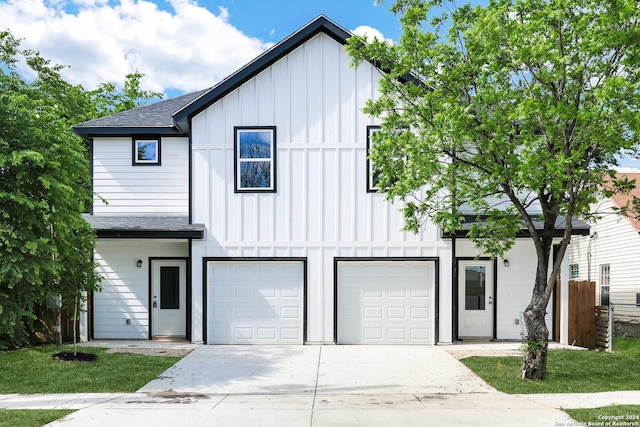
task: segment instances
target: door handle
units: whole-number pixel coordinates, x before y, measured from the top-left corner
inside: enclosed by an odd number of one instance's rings
[[[155,300],[153,303],[153,308],[157,308],[157,303]]]

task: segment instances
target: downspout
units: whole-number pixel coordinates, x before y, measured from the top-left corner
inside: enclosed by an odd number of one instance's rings
[[[452,273],[451,277],[452,295],[452,341],[454,342],[459,341],[458,332],[458,292],[457,280],[458,270],[456,250],[456,239],[455,234],[452,238]]]

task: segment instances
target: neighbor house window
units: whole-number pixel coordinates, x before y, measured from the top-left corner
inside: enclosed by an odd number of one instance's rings
[[[276,143],[276,127],[234,127],[235,177],[235,192],[276,192],[276,167],[275,163]]]
[[[161,147],[159,138],[133,138],[133,165],[160,165],[161,163],[160,149]]]
[[[610,264],[604,264],[600,266],[600,305],[609,305],[610,285]]]
[[[573,280],[577,280],[579,277],[579,265],[577,264],[572,264],[569,266],[570,274],[570,279]]]

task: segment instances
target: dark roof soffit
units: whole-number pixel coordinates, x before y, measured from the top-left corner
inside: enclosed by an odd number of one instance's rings
[[[86,139],[99,136],[122,136],[145,135],[149,136],[153,135],[164,136],[187,136],[189,135],[175,127],[168,128],[152,127],[95,127],[91,128],[75,127],[74,125],[73,129],[76,134]]]
[[[181,129],[188,129],[189,118],[197,114],[241,85],[319,33],[323,32],[344,46],[351,34],[321,14],[308,24],[268,50],[211,89],[200,97],[173,114],[176,125]]]
[[[204,232],[196,230],[184,230],[180,231],[172,230],[160,230],[156,231],[142,230],[96,230],[96,236],[99,238],[120,238],[143,239],[204,239]]]
[[[188,217],[141,217],[119,216],[108,216],[104,217],[85,214],[82,216],[91,226],[95,231],[98,238],[151,238],[204,239],[205,224],[195,224],[189,223]]]
[[[462,228],[453,233],[446,233],[442,230],[441,235],[442,238],[448,238],[459,237],[466,238],[468,234],[471,224],[479,219],[473,215],[465,215],[465,220],[463,221]],[[590,233],[590,225],[574,218],[572,222],[572,235],[588,236]],[[566,221],[564,218],[557,218],[554,237],[563,237]],[[526,229],[520,229],[516,234],[516,238],[530,237],[530,232]],[[542,230],[543,226],[542,221],[534,221],[537,230]],[[480,218],[481,222],[484,219]]]

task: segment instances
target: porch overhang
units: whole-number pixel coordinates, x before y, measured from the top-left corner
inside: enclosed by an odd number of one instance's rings
[[[462,224],[462,228],[452,233],[445,233],[442,229],[441,234],[441,238],[467,237],[472,224],[486,221],[487,217],[480,215],[465,215]],[[574,218],[572,221],[572,235],[588,236],[590,233],[590,225],[580,220]],[[565,217],[559,217],[556,221],[554,235],[554,237],[563,237],[567,223]],[[516,234],[515,238],[531,237],[527,228],[521,228]],[[536,230],[543,231],[543,222],[538,220],[533,220]]]
[[[150,216],[105,216],[83,215],[83,217],[91,226],[96,232],[97,238],[152,239],[204,239],[205,224],[195,224],[189,223],[188,217]]]

